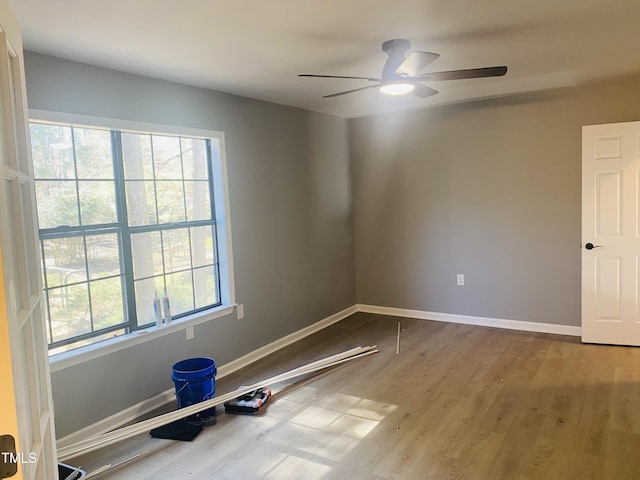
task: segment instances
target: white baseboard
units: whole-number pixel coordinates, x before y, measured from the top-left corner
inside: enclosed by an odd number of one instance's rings
[[[109,431],[115,428],[131,422],[143,415],[163,406],[175,399],[174,393],[174,389],[170,389],[161,393],[108,417],[94,423],[57,440],[57,449]]]
[[[581,327],[544,323],[503,319],[431,312],[390,307],[358,304],[356,309],[360,312],[370,313],[393,316],[437,321],[491,327],[542,333],[547,333],[574,336],[581,336]]]
[[[154,396],[106,418],[92,424],[57,440],[57,449],[109,431],[131,422],[144,415],[171,402],[175,401],[174,388],[171,388]],[[234,372],[291,344],[342,320],[357,312],[357,306],[354,305],[321,320],[309,326],[299,330],[255,350],[239,358],[218,367],[216,378],[221,378]]]

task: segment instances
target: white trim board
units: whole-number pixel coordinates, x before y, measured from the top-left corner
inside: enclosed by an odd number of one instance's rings
[[[108,432],[133,421],[148,413],[169,403],[175,400],[174,389],[172,388],[105,418],[72,433],[56,441],[57,449],[67,446],[92,437],[98,435]]]
[[[175,400],[174,388],[172,387],[163,392],[103,419],[57,440],[57,449],[112,430],[135,420],[142,416]],[[357,312],[357,306],[354,305],[268,344],[225,364],[221,365],[217,370],[216,378],[221,378],[231,374],[283,348],[315,333],[348,317]]]
[[[572,336],[581,336],[581,327],[544,323],[514,320],[451,314],[431,312],[390,307],[376,306],[372,305],[358,304],[357,311],[366,313],[370,313],[393,316],[436,321],[463,324],[507,329],[543,333],[556,334]]]

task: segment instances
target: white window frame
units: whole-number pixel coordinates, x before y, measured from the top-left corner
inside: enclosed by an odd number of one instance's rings
[[[220,144],[220,154],[218,158],[212,158],[213,166],[213,184],[215,213],[218,241],[220,279],[221,305],[174,320],[170,325],[160,327],[152,326],[110,339],[49,356],[51,372],[59,371],[81,363],[147,342],[233,313],[236,307],[232,244],[225,144],[223,132],[160,124],[115,119],[41,110],[29,109],[30,121],[66,124],[85,127],[98,127],[115,130],[151,132],[155,133],[209,139]]]

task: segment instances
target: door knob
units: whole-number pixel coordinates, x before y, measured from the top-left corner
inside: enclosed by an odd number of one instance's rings
[[[604,248],[600,245],[593,245],[593,244],[589,242],[590,243],[586,243],[585,247],[587,250],[591,250],[595,248]]]

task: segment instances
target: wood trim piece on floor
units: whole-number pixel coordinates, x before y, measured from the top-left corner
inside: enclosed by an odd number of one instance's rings
[[[96,435],[102,434],[133,421],[150,412],[175,400],[174,391],[172,387],[150,398],[136,404],[128,408],[61,438],[57,442],[57,448],[73,444]],[[234,372],[262,358],[346,318],[357,312],[357,306],[354,305],[343,310],[255,350],[239,358],[218,367],[216,378],[221,378]]]
[[[357,310],[361,312],[418,319],[491,327],[524,331],[565,335],[572,336],[581,336],[581,327],[544,323],[503,319],[431,312],[390,307],[377,306],[362,304],[357,304]]]

